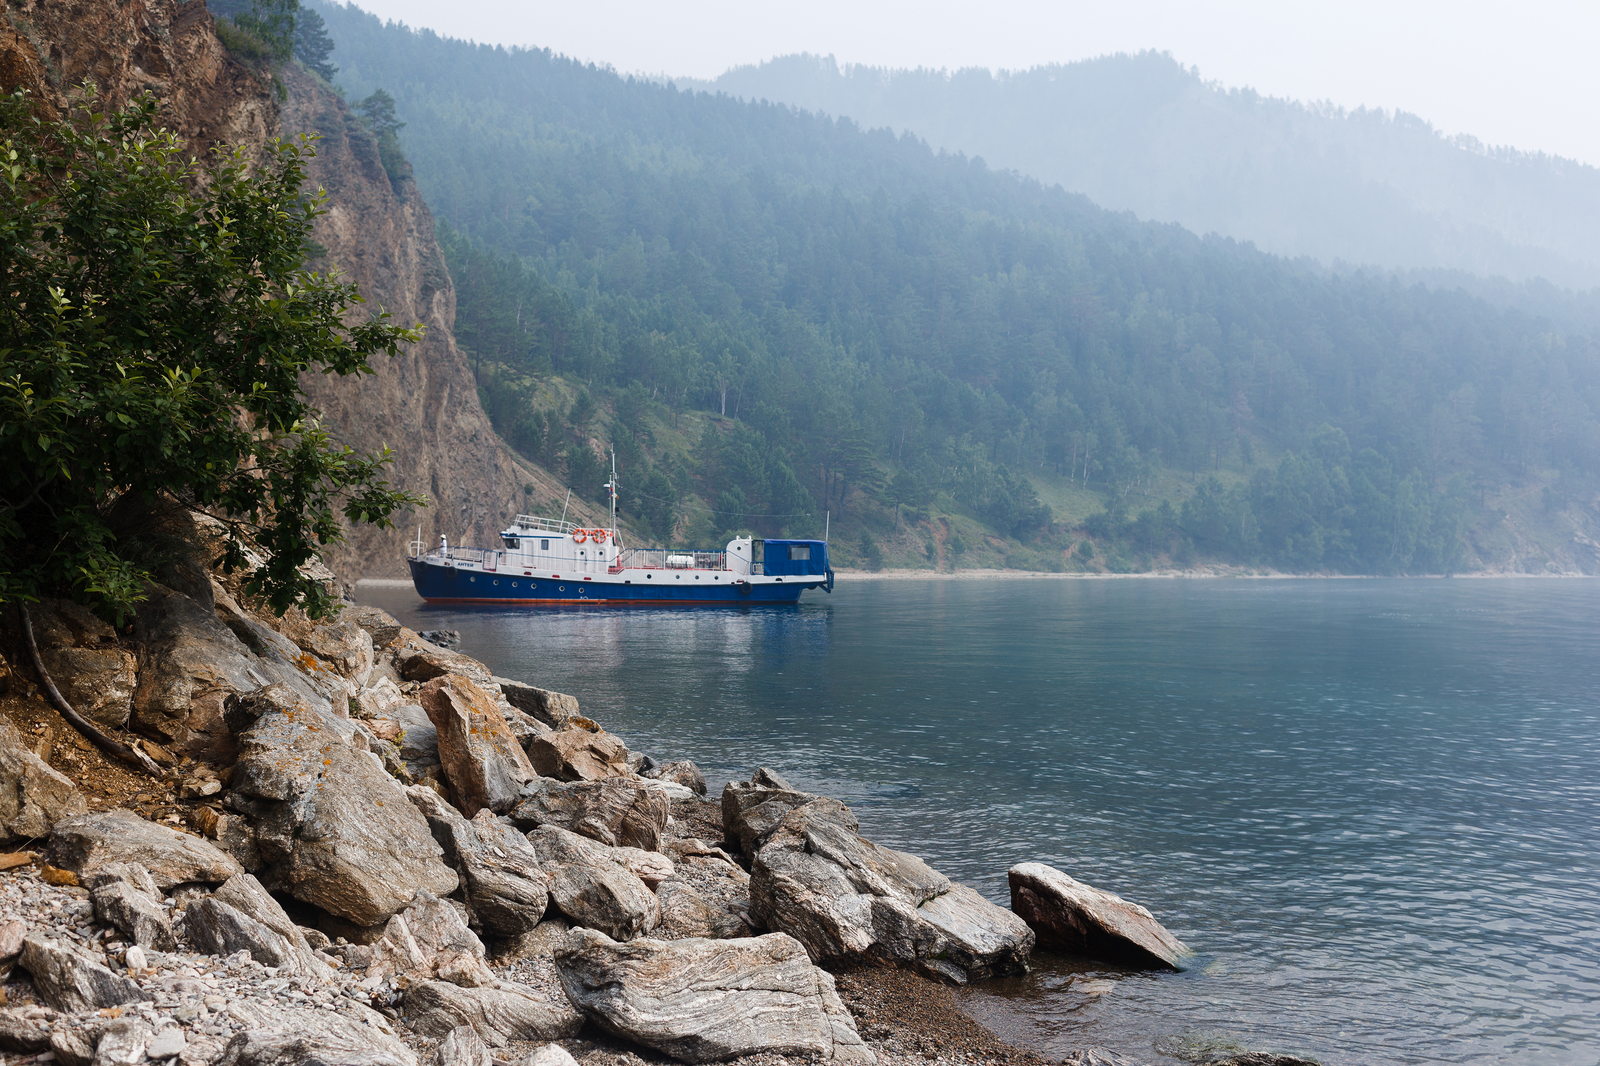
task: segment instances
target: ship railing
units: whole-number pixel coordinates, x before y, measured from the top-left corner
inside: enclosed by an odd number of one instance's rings
[[[542,532],[549,532],[563,534],[569,534],[580,527],[574,523],[537,516],[520,514],[515,517],[514,525],[520,528]]]
[[[612,573],[624,569],[669,570],[709,570],[728,571],[728,553],[724,551],[700,551],[687,549],[635,548],[624,550],[613,564]]]
[[[463,563],[482,566],[486,569],[496,569],[497,558],[504,553],[491,549],[481,549],[462,547],[451,547],[447,549],[435,548],[427,557],[440,562]]]

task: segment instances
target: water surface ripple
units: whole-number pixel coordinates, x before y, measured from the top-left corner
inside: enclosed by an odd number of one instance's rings
[[[1095,1043],[1149,1060],[1183,1042],[1218,1040],[1314,1054],[1327,1063],[1596,1063],[1600,1048],[1600,583],[1585,581],[926,581],[844,581],[832,598],[809,593],[799,609],[429,609],[408,590],[364,587],[363,596],[419,628],[461,629],[464,649],[503,675],[578,694],[586,711],[656,758],[695,758],[713,785],[770,764],[804,787],[849,801],[869,838],[923,855],[936,867],[1004,904],[1007,867],[1039,859],[1144,904],[1201,954],[1201,966],[1183,975],[1112,974],[1071,960],[1045,960],[1034,975],[970,989],[964,1003],[983,1022],[1051,1053]],[[1118,981],[1108,995],[1080,996],[1071,985],[1084,969]]]

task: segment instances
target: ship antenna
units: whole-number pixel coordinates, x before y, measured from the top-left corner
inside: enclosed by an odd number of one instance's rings
[[[571,489],[569,488],[567,493],[566,500],[563,506],[563,510],[560,523],[564,525],[566,512],[570,503]]]

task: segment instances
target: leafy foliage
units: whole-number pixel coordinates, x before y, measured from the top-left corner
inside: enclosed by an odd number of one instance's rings
[[[0,601],[65,594],[119,616],[141,599],[148,576],[118,514],[161,510],[176,502],[226,519],[225,567],[250,567],[246,588],[280,612],[297,603],[316,615],[330,607],[325,591],[300,571],[321,546],[342,538],[342,520],[387,524],[391,511],[417,498],[394,490],[381,478],[386,455],[358,455],[328,439],[299,389],[299,374],[309,370],[346,375],[370,373],[369,360],[418,335],[375,316],[347,328],[346,315],[361,299],[354,287],[303,268],[304,252],[322,199],[301,193],[309,142],[274,142],[254,168],[241,151],[220,152],[209,171],[188,158],[175,135],[154,128],[158,103],[149,95],[119,112],[98,114],[88,93],[67,119],[40,119],[22,93],[0,101],[0,451]],[[248,563],[247,540],[263,553],[259,566]]]

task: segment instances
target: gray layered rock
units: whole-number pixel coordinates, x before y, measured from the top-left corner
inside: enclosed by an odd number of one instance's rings
[[[50,1035],[50,1050],[56,1061],[66,1066],[92,1066],[95,1047],[94,1040],[98,1039],[98,1029],[78,1030],[58,1026]]]
[[[474,1029],[469,1026],[462,1026],[450,1031],[439,1043],[434,1060],[434,1066],[492,1066],[493,1058],[487,1046]]]
[[[18,1054],[36,1054],[48,1048],[50,1034],[36,1026],[12,1010],[0,1008],[0,1050]]]
[[[420,891],[412,904],[389,920],[381,937],[373,947],[366,970],[367,977],[404,975],[409,981],[436,979],[464,987],[492,987],[498,982],[486,963],[484,945],[467,925],[455,905]]]
[[[132,1019],[117,1019],[104,1026],[95,1045],[94,1066],[136,1066],[145,1060],[147,1048],[155,1033],[149,1026]]]
[[[661,883],[656,889],[660,912],[660,920],[655,932],[665,939],[679,939],[693,937],[720,939],[748,937],[754,934],[736,909],[729,907],[722,899],[710,899],[689,882],[673,879]]]
[[[1184,969],[1194,953],[1153,918],[1148,909],[1078,881],[1060,871],[1041,863],[1022,863],[1008,871],[1013,911],[1036,932],[1040,946],[1134,967]]]
[[[525,837],[484,809],[469,821],[426,786],[414,786],[406,791],[409,799],[425,817],[435,839],[444,850],[446,861],[454,865],[463,879],[467,903],[477,923],[490,934],[501,937],[517,936],[534,928],[543,917],[548,901],[546,878],[534,849]]]
[[[563,781],[593,781],[613,777],[626,777],[631,775],[626,747],[620,739],[604,731],[569,722],[551,733],[530,739],[526,749],[529,760],[539,775]]]
[[[833,804],[836,820],[853,832],[859,830],[853,815],[843,804],[788,787],[782,780],[770,771],[758,770],[749,783],[729,782],[724,789],[721,800],[724,832],[727,841],[752,859],[762,843],[789,811],[806,804],[821,801]]]
[[[137,870],[148,884],[148,889],[136,887],[137,877],[108,876],[104,869],[91,886],[87,880],[97,920],[121,931],[141,947],[162,952],[176,951],[177,945],[166,909],[159,904],[160,896],[149,873],[141,867]]]
[[[764,838],[752,864],[750,888],[753,917],[772,929],[789,933],[803,942],[816,960],[870,957],[915,968],[931,976],[955,983],[1002,974],[1025,972],[1035,937],[1026,924],[971,890],[954,885],[915,856],[876,845],[854,832],[854,818],[835,801],[818,799],[790,810]]]
[[[65,818],[84,813],[88,803],[71,780],[51,767],[28,748],[26,741],[9,719],[0,716],[0,845],[47,836],[55,824]]]
[[[263,715],[244,736],[232,783],[234,806],[255,819],[255,843],[270,884],[359,926],[377,926],[411,901],[418,890],[447,895],[459,885],[457,875],[446,865],[425,821],[375,755],[352,747],[345,733],[351,723],[316,713],[276,711]]]
[[[404,1005],[415,1031],[422,1035],[441,1039],[462,1026],[471,1027],[489,1047],[500,1048],[514,1041],[551,1041],[576,1036],[583,1023],[583,1016],[569,1003],[555,1002],[533,989],[503,981],[496,987],[465,988],[443,981],[423,981],[412,985],[406,991]]]
[[[409,681],[426,682],[451,674],[465,677],[480,686],[487,687],[494,684],[489,671],[480,663],[464,655],[430,644],[410,629],[402,629],[396,643],[395,666],[401,677]]]
[[[286,686],[313,708],[331,714],[334,698],[344,698],[348,684],[329,669],[308,673],[301,668],[305,654],[293,642],[247,614],[224,593],[218,597],[215,610],[171,589],[152,586],[152,596],[139,606],[137,634],[144,648],[135,692],[132,726],[142,733],[160,737],[165,744],[216,764],[232,762],[235,741],[224,714],[228,697],[275,684]]]
[[[612,847],[555,826],[547,826],[531,832],[527,838],[543,868],[549,870],[559,865],[573,863],[584,865],[621,865],[651,888],[673,875],[676,866],[665,854],[629,847]]]
[[[88,960],[61,942],[34,935],[25,938],[18,964],[32,975],[35,990],[41,999],[55,1009],[67,1012],[82,1012],[144,1001],[149,998],[133,981],[115,974],[105,967]]]
[[[492,696],[472,681],[456,674],[447,674],[426,682],[417,695],[436,731],[439,759],[462,813],[470,816],[486,808],[502,814],[517,803],[523,785],[536,777],[527,755],[512,735]]]
[[[497,684],[504,697],[513,707],[529,715],[551,729],[561,728],[570,720],[582,717],[577,698],[570,695],[554,692],[502,677],[492,677],[492,682]]]
[[[620,778],[570,783],[541,778],[523,788],[523,797],[509,815],[520,828],[531,829],[546,825],[559,826],[611,846],[627,846],[649,851],[657,851],[670,814],[670,805],[665,796],[633,779]]]
[[[265,966],[286,967],[295,972],[299,960],[293,944],[286,938],[232,906],[212,897],[203,897],[192,902],[185,910],[184,927],[190,942],[199,950],[212,955],[228,955],[241,950],[248,952],[251,958]]]
[[[377,607],[352,605],[344,607],[339,616],[341,621],[354,623],[368,634],[376,651],[386,649],[398,639],[403,628],[400,622],[387,612]]]
[[[115,729],[124,727],[129,719],[137,679],[135,655],[120,646],[115,630],[84,607],[67,600],[44,600],[30,611],[40,655],[57,688],[76,711],[101,727]]]
[[[288,971],[325,979],[332,976],[331,968],[317,957],[303,930],[295,923],[255,877],[247,873],[240,873],[229,879],[211,895],[216,902],[228,905],[280,937],[287,946],[286,962],[269,964],[287,967]]]
[[[158,1030],[145,1047],[145,1056],[152,1061],[170,1059],[182,1053],[189,1043],[183,1030],[176,1026],[169,1026]]]
[[[857,1032],[853,1020],[837,996],[832,976],[813,965],[801,943],[781,933],[739,940],[637,940],[624,945],[594,930],[578,929],[555,954],[556,967],[569,1000],[590,1019],[615,1034],[686,1062],[699,1063],[757,1054],[795,1055],[835,1063],[871,1063],[877,1061]]]
[[[280,1009],[252,1003],[247,1027],[228,1042],[215,1066],[418,1066],[417,1056],[398,1039],[378,1029],[335,1012],[305,1009]]]
[[[650,932],[659,922],[659,904],[653,892],[615,853],[626,849],[610,849],[552,825],[532,831],[528,837],[549,877],[550,902],[577,925],[598,929],[621,941]]]
[[[680,760],[663,765],[647,772],[646,776],[652,779],[682,786],[701,797],[707,795],[707,783],[703,774],[694,762],[687,760]]]
[[[56,824],[49,840],[54,864],[77,873],[82,881],[112,863],[143,866],[162,890],[187,882],[219,883],[242,871],[239,862],[204,839],[147,820],[130,811],[118,809],[69,818]]]
[[[577,1066],[576,1060],[564,1048],[556,1044],[549,1044],[532,1051],[523,1061],[521,1066]]]

